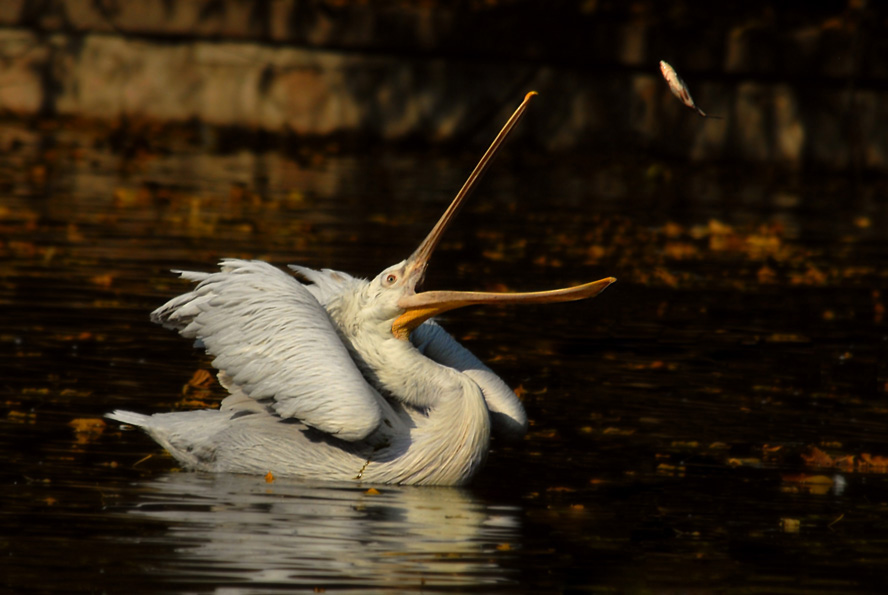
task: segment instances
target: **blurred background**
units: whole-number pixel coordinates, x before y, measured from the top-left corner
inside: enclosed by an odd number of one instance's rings
[[[542,93],[534,118],[518,134],[548,151],[638,154],[642,152],[700,162],[735,160],[768,164],[790,169],[866,173],[888,168],[886,122],[888,74],[885,6],[864,0],[807,2],[749,2],[724,7],[701,1],[652,2],[560,1],[541,3],[517,0],[449,2],[245,0],[10,0],[0,5],[0,108],[7,117],[91,120],[123,126],[189,124],[285,137],[338,138],[352,142],[379,141],[465,144],[504,105],[513,105],[529,89]],[[695,121],[666,91],[657,66],[660,59],[671,63],[688,83],[698,105],[725,120]]]

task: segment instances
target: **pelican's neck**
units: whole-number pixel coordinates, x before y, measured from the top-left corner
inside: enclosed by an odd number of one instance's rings
[[[389,395],[401,402],[420,408],[433,407],[452,398],[460,398],[462,394],[476,385],[464,375],[452,368],[440,365],[423,355],[408,341],[395,338],[391,330],[392,321],[379,314],[377,297],[370,294],[370,282],[360,280],[349,291],[335,297],[325,306],[344,343],[368,381],[384,394]]]
[[[481,391],[475,382],[456,369],[440,364],[425,356],[410,342],[394,338],[389,331],[386,336],[369,329],[360,329],[350,339],[351,345],[361,361],[361,366],[369,380],[384,394],[390,395],[400,401],[421,409],[435,408],[464,401],[477,401],[486,409]]]
[[[346,310],[354,300],[340,300],[340,304],[331,303],[327,311],[337,325],[345,343],[365,377],[385,396],[409,406],[413,426],[408,435],[400,437],[404,442],[392,448],[400,453],[397,459],[378,467],[368,466],[364,479],[400,483],[454,485],[467,482],[482,465],[488,451],[491,431],[490,415],[480,386],[467,375],[453,368],[439,364],[422,354],[411,342],[398,339],[391,334],[390,323],[367,324],[353,323],[361,318]]]
[[[467,375],[457,370],[437,363],[421,354],[409,341],[394,339],[385,342],[380,351],[388,364],[377,367],[377,377],[384,390],[399,400],[416,406],[411,414],[415,427],[402,440],[407,447],[391,470],[395,475],[392,480],[399,483],[438,485],[460,485],[470,480],[482,466],[488,453],[491,433],[490,415],[481,388]]]

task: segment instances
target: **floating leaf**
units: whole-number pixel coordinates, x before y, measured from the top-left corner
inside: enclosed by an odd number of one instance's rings
[[[809,493],[817,495],[823,495],[828,493],[833,487],[835,482],[831,477],[824,475],[788,474],[781,477],[786,484],[790,484],[791,488],[781,490],[787,492],[794,492]]]
[[[95,285],[104,289],[107,289],[111,287],[113,283],[113,275],[109,274],[102,274],[90,278],[90,282]]]
[[[858,468],[864,470],[885,472],[888,471],[888,457],[878,456],[874,456],[868,453],[861,453]]]
[[[808,453],[803,453],[801,456],[806,465],[816,467],[834,467],[834,459],[823,451],[816,447],[812,447]]]
[[[728,459],[727,464],[734,467],[743,466],[750,466],[755,467],[760,466],[762,462],[761,459],[754,457],[734,457]]]
[[[106,422],[102,419],[98,418],[78,418],[70,421],[68,425],[74,429],[76,440],[78,444],[85,444],[94,440],[102,434],[106,426]]]

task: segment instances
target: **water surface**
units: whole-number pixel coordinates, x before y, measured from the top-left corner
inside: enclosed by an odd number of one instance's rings
[[[6,151],[0,170],[0,272],[3,490],[0,517],[4,584],[9,591],[126,592],[448,592],[736,590],[770,592],[868,592],[884,585],[888,521],[888,333],[885,322],[887,233],[884,181],[780,174],[749,166],[696,169],[668,162],[537,155],[520,146],[503,156],[445,241],[428,271],[430,288],[540,290],[612,275],[620,281],[592,302],[507,309],[469,309],[452,313],[442,323],[521,393],[532,423],[527,439],[517,446],[494,445],[488,465],[473,486],[459,490],[335,485],[179,472],[148,437],[98,420],[115,407],[152,412],[212,405],[222,392],[185,386],[209,361],[180,337],[148,322],[148,312],[184,289],[169,268],[211,269],[222,256],[336,268],[367,277],[406,256],[427,232],[474,164],[475,155],[389,149],[347,154],[334,146],[222,152],[204,138],[118,139],[112,134],[47,124],[40,130],[6,125],[0,139]]]

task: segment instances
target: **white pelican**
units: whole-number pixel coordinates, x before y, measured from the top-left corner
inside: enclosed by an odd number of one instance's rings
[[[231,393],[217,409],[147,415],[117,410],[107,417],[142,428],[187,468],[197,470],[398,484],[459,485],[468,482],[479,470],[486,458],[492,433],[503,438],[522,437],[527,427],[526,413],[514,392],[494,373],[430,319],[441,312],[472,304],[542,303],[577,300],[597,295],[616,279],[610,278],[562,290],[525,293],[493,293],[440,291],[416,292],[435,247],[452,219],[535,93],[529,93],[498,135],[436,226],[409,258],[385,269],[370,282],[328,269],[316,270],[290,265],[304,283],[277,268],[260,261],[224,260],[218,273],[181,272],[181,277],[197,283],[193,290],[171,300],[152,313],[152,320],[198,342],[214,359],[220,383]]]

